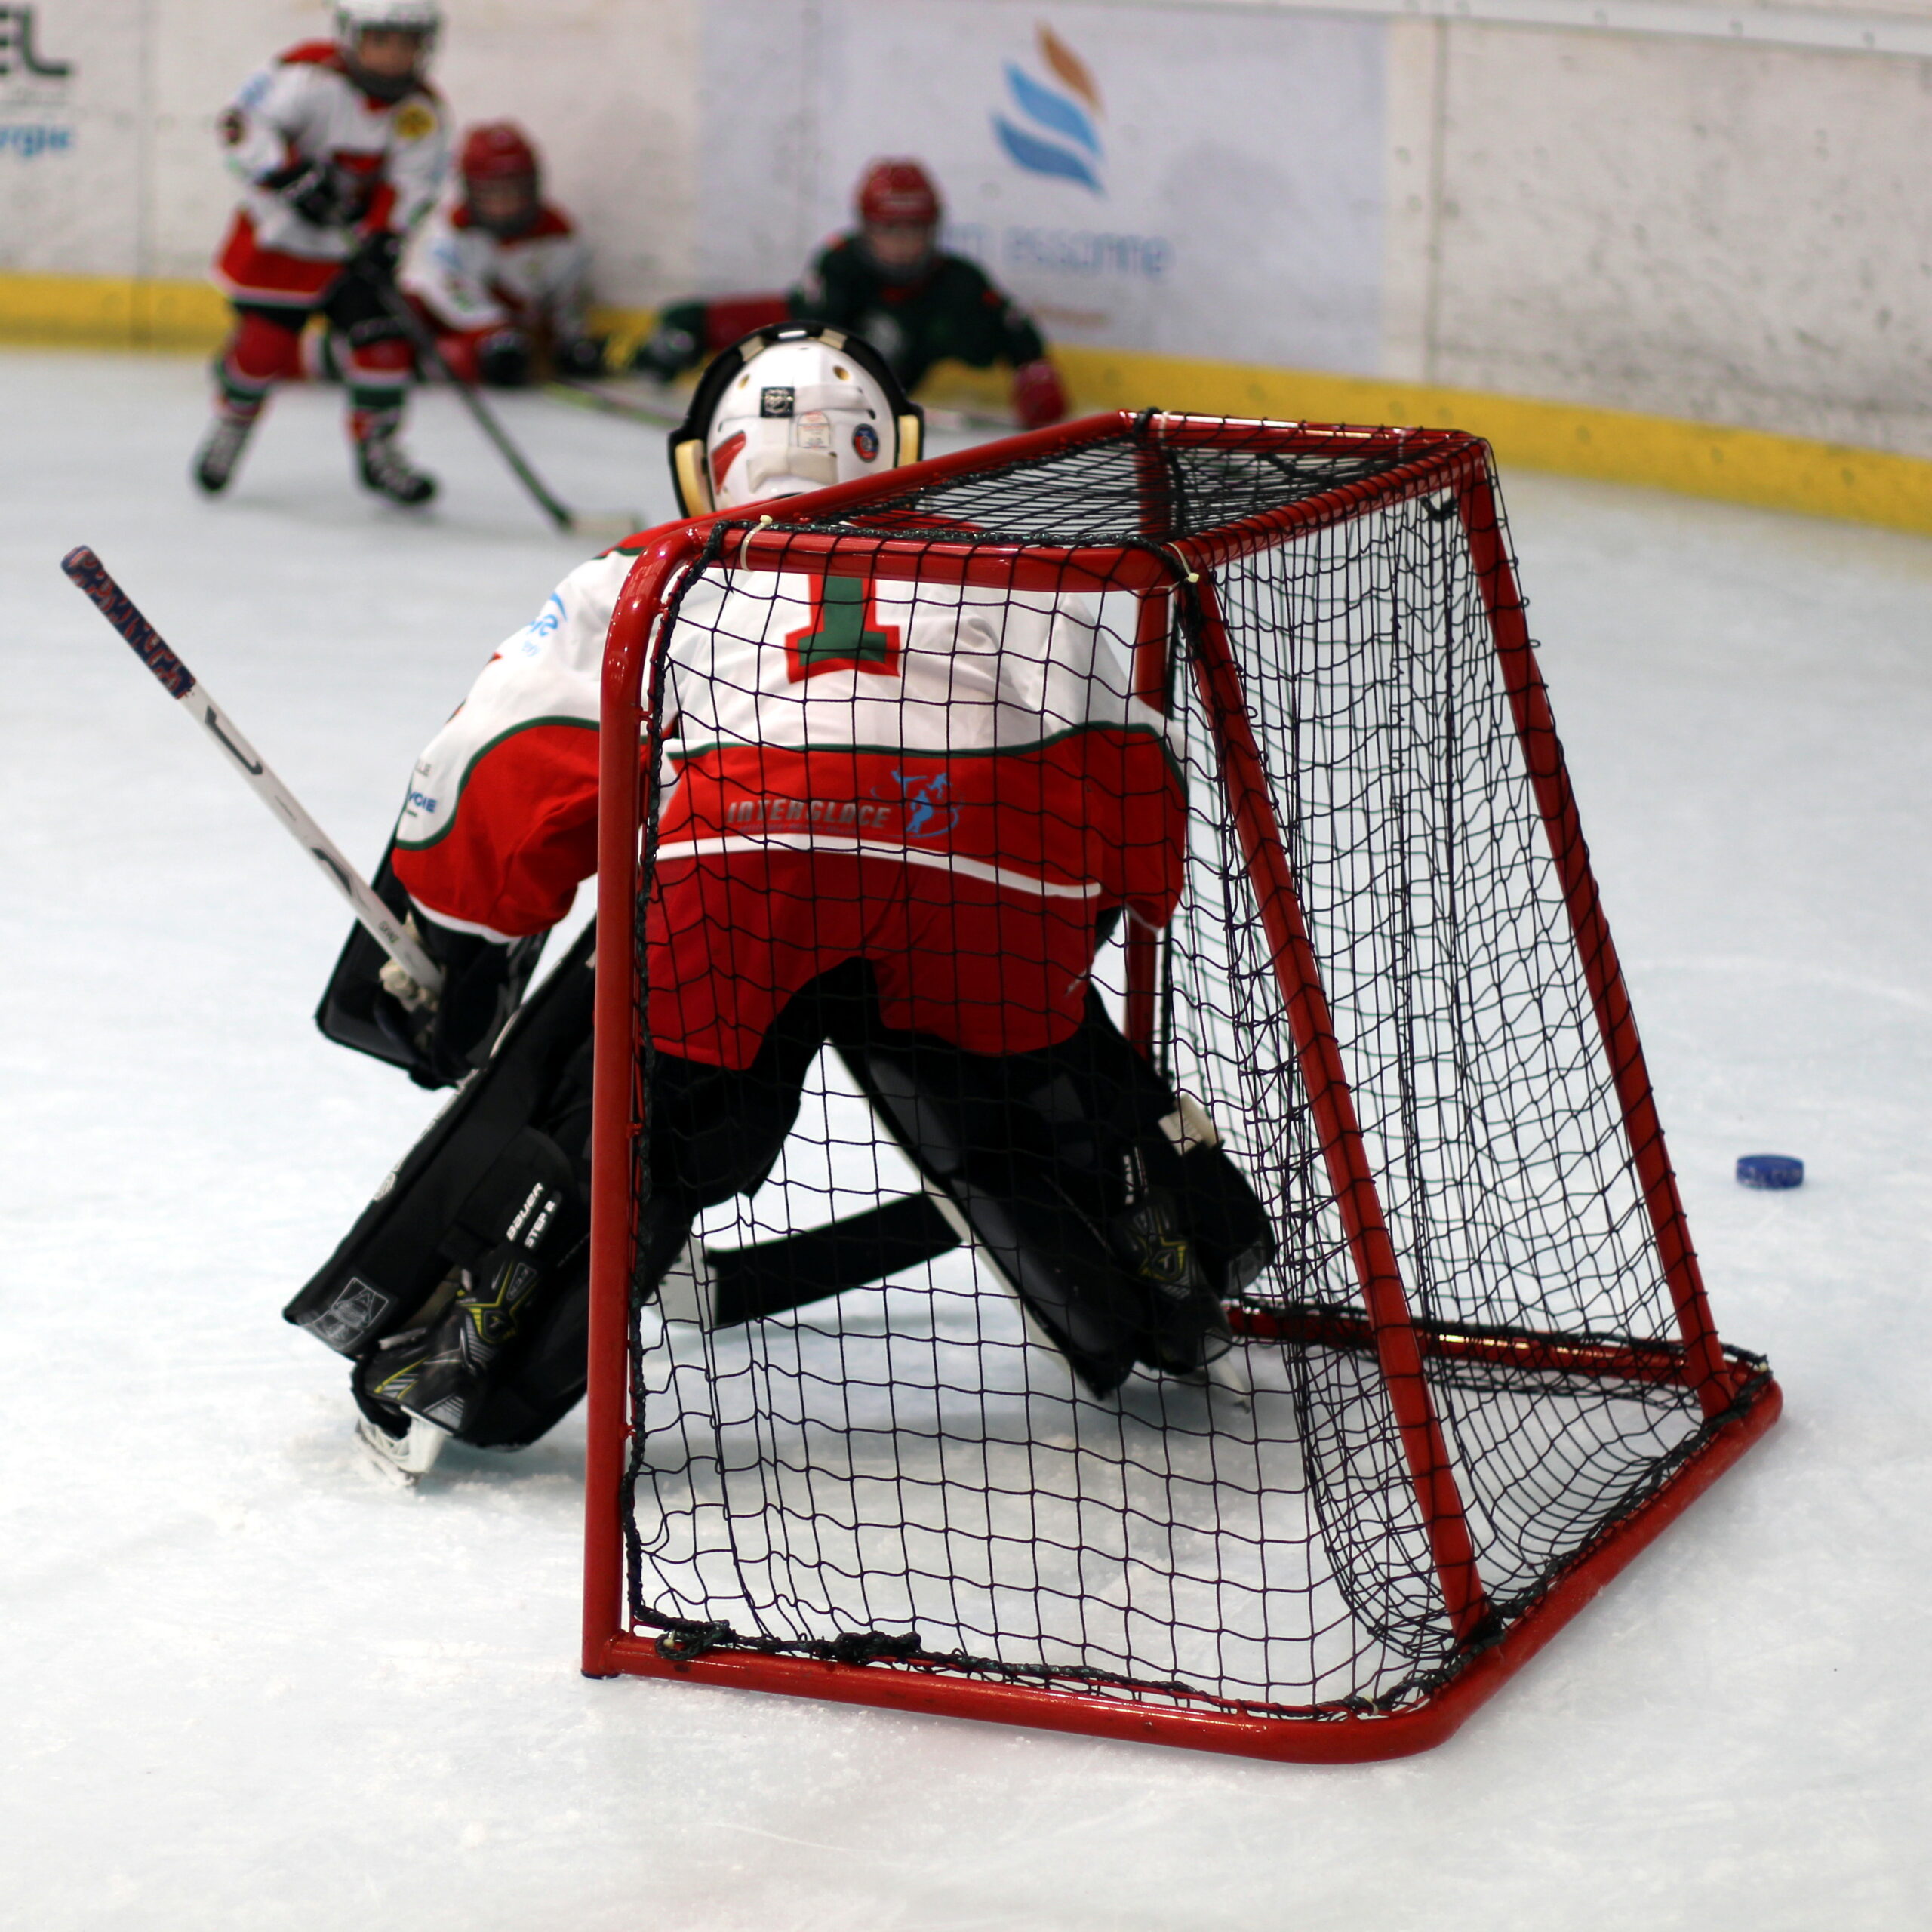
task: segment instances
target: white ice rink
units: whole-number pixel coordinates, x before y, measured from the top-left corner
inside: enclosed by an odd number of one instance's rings
[[[1787,1394],[1783,1423],[1449,1745],[1386,1767],[1308,1770],[637,1681],[589,1683],[577,1672],[581,1417],[519,1457],[454,1451],[417,1494],[383,1487],[352,1451],[343,1364],[278,1317],[435,1105],[390,1069],[326,1044],[309,1018],[346,924],[338,904],[57,567],[88,542],[352,857],[374,863],[414,758],[497,641],[527,620],[582,548],[549,534],[446,395],[420,409],[413,447],[447,486],[427,516],[376,507],[351,485],[333,395],[281,398],[229,502],[198,501],[184,472],[205,411],[203,374],[186,361],[0,355],[0,642],[5,669],[0,1273],[1,1926],[361,1932],[977,1932],[1005,1927],[1174,1932],[1821,1932],[1932,1924],[1932,541],[1524,475],[1505,478],[1535,629],[1722,1331],[1771,1357]],[[506,412],[559,493],[585,504],[669,513],[660,437],[523,398]],[[1800,1154],[1805,1187],[1767,1196],[1734,1185],[1737,1155]]]

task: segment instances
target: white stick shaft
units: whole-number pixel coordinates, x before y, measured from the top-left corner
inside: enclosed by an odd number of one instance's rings
[[[348,902],[357,919],[391,957],[430,994],[441,994],[443,973],[253,747],[211,694],[197,681],[184,693],[179,701],[214,739],[251,788],[312,857]]]
[[[349,903],[358,920],[394,961],[433,998],[442,991],[442,972],[247,741],[246,738],[122,591],[90,547],[82,545],[63,558],[62,569],[102,612],[170,694],[182,702]]]

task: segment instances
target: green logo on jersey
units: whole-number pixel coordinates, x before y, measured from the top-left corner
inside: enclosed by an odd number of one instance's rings
[[[786,639],[794,682],[832,669],[851,669],[894,675],[900,639],[898,627],[881,623],[873,606],[873,586],[866,579],[832,576],[817,580],[814,585],[814,625],[789,633]]]

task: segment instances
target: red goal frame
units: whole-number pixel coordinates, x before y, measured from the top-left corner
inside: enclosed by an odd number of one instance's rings
[[[1772,1425],[1782,1404],[1774,1379],[1725,1355],[1709,1312],[1620,965],[1603,911],[1497,512],[1487,444],[1457,431],[1365,429],[1110,411],[817,493],[786,506],[818,521],[913,488],[1112,439],[1355,454],[1398,460],[1381,474],[1155,549],[968,543],[768,528],[741,512],[688,520],[649,532],[626,582],[608,635],[602,691],[583,1671],[663,1677],[1308,1763],[1361,1761],[1421,1752],[1447,1737]],[[659,749],[644,693],[666,605],[721,522],[732,525],[739,567],[1046,591],[1132,590],[1142,598],[1136,684],[1158,694],[1177,565],[1201,601],[1195,686],[1213,731],[1224,796],[1255,893],[1365,1311],[1361,1317],[1272,1320],[1263,1311],[1229,1311],[1247,1332],[1312,1344],[1367,1349],[1378,1358],[1463,1666],[1423,1703],[1391,1714],[1315,1706],[1287,1716],[1204,1698],[1193,1706],[958,1678],[913,1661],[851,1663],[728,1650],[675,1658],[626,1627],[620,1512],[627,1451],[632,1176],[641,1098],[632,1032],[639,989],[634,909],[641,880],[644,781]],[[1553,856],[1678,1327],[1677,1341],[1598,1346],[1457,1331],[1414,1318],[1371,1169],[1214,585],[1216,567],[1346,518],[1365,503],[1452,491],[1468,540],[1531,786]],[[1638,1509],[1601,1531],[1525,1611],[1500,1629],[1489,1610],[1423,1361],[1442,1355],[1684,1385],[1696,1391],[1709,1432]],[[1152,943],[1128,941],[1128,1034],[1152,1032]],[[1160,481],[1147,466],[1150,527]]]

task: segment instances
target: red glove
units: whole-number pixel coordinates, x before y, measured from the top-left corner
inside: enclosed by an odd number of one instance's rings
[[[1060,420],[1067,413],[1067,398],[1058,374],[1050,361],[1041,358],[1019,367],[1013,372],[1012,405],[1022,426],[1030,430]]]

